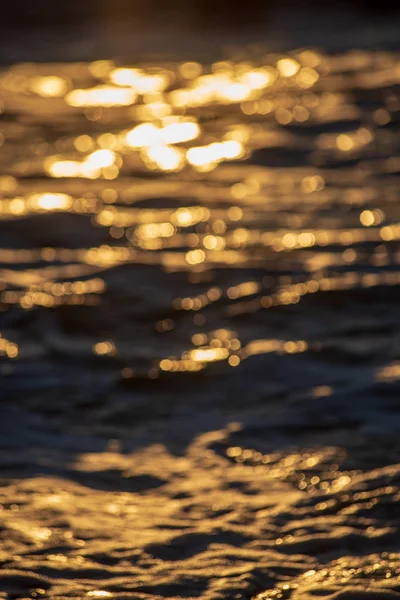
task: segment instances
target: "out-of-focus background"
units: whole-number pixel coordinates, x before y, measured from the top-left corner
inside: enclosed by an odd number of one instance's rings
[[[316,45],[334,49],[352,46],[391,46],[397,43],[396,32],[399,10],[395,3],[385,0],[327,0],[320,2],[313,0],[252,0],[248,3],[224,0],[197,0],[190,2],[182,0],[137,2],[133,0],[99,1],[92,0],[64,2],[17,0],[2,7],[0,27],[2,33],[0,61],[4,62],[17,60],[86,59],[102,56],[127,57],[133,52],[141,56],[161,56],[164,51],[176,55],[189,48],[198,55],[215,54],[228,45],[262,42],[270,49],[281,49],[289,46]]]

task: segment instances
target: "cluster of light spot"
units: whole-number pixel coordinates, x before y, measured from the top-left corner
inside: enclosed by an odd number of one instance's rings
[[[179,358],[171,357],[161,360],[159,364],[161,371],[177,372],[178,371],[198,371],[203,369],[209,364],[223,361],[227,361],[230,366],[237,366],[242,362],[238,353],[241,347],[240,341],[237,338],[235,332],[227,329],[220,329],[206,334],[195,334],[192,338],[192,342],[195,347],[194,349],[183,352]]]
[[[223,135],[219,140],[189,148],[171,149],[171,145],[186,144],[202,135],[202,129],[194,117],[182,116],[182,111],[211,104],[238,104],[247,112],[246,106],[252,103],[270,106],[271,100],[265,96],[276,85],[278,89],[295,88],[306,89],[313,86],[319,79],[318,66],[321,58],[311,60],[295,55],[272,60],[270,64],[258,64],[251,62],[218,61],[207,68],[193,61],[176,65],[170,69],[153,66],[143,67],[116,67],[112,61],[96,61],[88,66],[89,72],[100,83],[91,87],[74,87],[74,80],[67,77],[41,76],[30,79],[12,74],[5,82],[13,90],[25,90],[27,86],[36,94],[49,98],[64,97],[66,105],[81,109],[88,121],[101,121],[108,118],[102,110],[123,107],[132,107],[132,116],[143,122],[127,131],[103,134],[95,142],[88,133],[80,135],[75,141],[75,147],[80,152],[96,151],[96,144],[103,150],[120,152],[139,151],[145,167],[149,169],[169,172],[180,171],[187,165],[199,171],[213,170],[222,161],[236,160],[246,155],[247,147],[243,140]],[[52,177],[116,178],[119,173],[119,165],[113,164],[97,168],[87,160],[81,161],[51,158],[45,162],[45,170]],[[286,107],[276,105],[274,110],[277,122],[287,124],[292,118],[302,122],[309,118],[308,108],[295,104],[289,117]],[[273,109],[268,108],[264,114]]]
[[[144,123],[127,132],[125,138],[127,143],[130,147],[137,148],[146,147],[156,145],[163,145],[183,143],[194,139],[198,137],[200,133],[199,125],[194,120],[188,120],[176,121],[174,120],[169,123],[167,122],[164,126],[160,127],[152,123]]]
[[[101,177],[108,179],[114,179],[119,174],[119,169],[116,163],[118,159],[117,155],[110,149],[102,149],[95,151],[88,155],[81,161],[60,159],[56,157],[51,157],[46,160],[44,166],[48,175],[55,178],[82,178],[95,179]]]
[[[192,310],[199,310],[212,303],[217,301],[221,298],[222,294],[222,290],[216,287],[212,287],[206,292],[197,296],[193,297],[176,298],[173,302],[173,306],[175,310],[183,310],[187,311]]]
[[[275,339],[262,339],[260,340],[255,340],[251,342],[244,347],[244,352],[246,356],[269,353],[273,352],[278,353],[295,354],[305,352],[309,346],[304,340],[292,341],[294,340],[286,341]]]
[[[378,209],[371,210],[364,210],[360,215],[360,221],[363,226],[368,227],[375,225],[379,225],[384,220],[385,216],[382,210]]]
[[[314,51],[306,50],[255,61],[220,61],[208,67],[194,61],[165,67],[124,68],[107,61],[59,69],[62,76],[29,76],[15,68],[0,75],[6,105],[21,93],[15,108],[23,114],[30,102],[47,113],[62,111],[80,126],[56,138],[32,143],[26,135],[27,161],[23,152],[0,179],[0,218],[19,218],[27,214],[62,211],[86,215],[91,222],[109,230],[100,232],[103,240],[109,234],[115,243],[83,248],[1,249],[0,260],[19,267],[7,269],[0,290],[1,310],[15,303],[26,310],[41,306],[48,308],[68,304],[96,305],[105,289],[104,281],[72,280],[126,263],[158,265],[167,270],[185,270],[196,291],[180,291],[186,296],[173,301],[174,319],[160,317],[154,328],[160,333],[171,332],[184,318],[197,331],[214,311],[221,310],[224,319],[275,307],[289,307],[287,314],[298,311],[296,305],[304,297],[317,292],[400,285],[398,241],[400,237],[400,225],[392,220],[397,219],[395,184],[386,186],[380,209],[380,172],[396,175],[400,169],[393,133],[384,125],[395,121],[399,101],[389,95],[368,121],[361,120],[361,109],[346,91],[347,81],[339,76],[344,63],[361,87],[369,88],[396,75],[380,68],[378,58],[370,58],[376,69],[368,81],[354,57],[342,57],[342,66]],[[149,378],[161,371],[199,371],[219,362],[235,367],[248,357],[267,353],[299,354],[316,348],[306,340],[255,339],[241,343],[234,333],[225,338],[214,333],[193,335],[191,347],[175,357],[162,358],[149,372]],[[277,148],[278,154],[304,141],[310,166],[279,169],[251,162],[221,164],[249,157],[253,150]],[[350,122],[336,133],[297,137],[308,121],[318,125],[338,120]],[[257,279],[256,270],[270,263],[290,272],[300,266],[301,277],[275,276],[273,283]],[[36,176],[43,166],[48,177],[118,180],[105,186],[103,181],[52,182],[51,188]],[[23,118],[0,133],[0,145],[19,139],[26,123]],[[330,169],[323,160],[343,162],[361,156],[369,159],[357,169]],[[95,355],[114,356],[116,349],[113,341],[100,341],[92,347]],[[398,376],[395,362],[376,373],[379,380],[391,380]],[[222,265],[236,273],[222,286],[215,274]],[[323,398],[333,392],[327,385],[312,389],[313,398]],[[235,268],[255,267],[240,283]],[[33,265],[29,273],[19,275],[20,261]],[[337,477],[336,490],[347,486],[346,474]],[[142,203],[156,199],[156,208],[142,208]],[[361,270],[346,270],[359,261],[364,265]],[[381,147],[385,149],[381,160],[374,160]],[[350,131],[353,122],[368,123]],[[335,206],[346,207],[345,219]],[[315,218],[316,207],[324,210]]]
[[[232,367],[238,366],[242,361],[254,355],[272,353],[295,354],[305,352],[309,346],[304,340],[286,341],[274,339],[266,339],[254,340],[243,347],[235,332],[225,329],[221,329],[208,333],[199,333],[192,336],[192,343],[196,348],[183,352],[179,358],[171,357],[160,361],[160,371],[202,370],[210,363],[225,361]],[[200,298],[196,299],[185,298],[180,301],[182,308],[189,310],[193,309],[197,299],[201,303]]]
[[[84,260],[89,264],[108,267],[131,261],[135,256],[134,252],[130,248],[118,246],[101,245],[103,246],[91,248],[85,252]]]
[[[235,316],[251,312],[256,312],[261,309],[270,309],[277,306],[282,306],[296,304],[300,301],[302,297],[319,292],[326,292],[338,290],[362,289],[383,286],[397,286],[400,282],[400,273],[393,271],[389,271],[364,273],[353,271],[348,271],[340,275],[335,275],[312,279],[299,283],[289,284],[284,287],[280,287],[273,294],[260,296],[251,300],[240,301],[226,307],[226,313],[230,316]]]
[[[232,299],[236,299],[245,296],[253,295],[260,291],[261,286],[258,282],[252,281],[248,281],[250,282],[245,282],[232,287],[228,288],[227,293],[228,298]]]
[[[67,281],[61,282],[45,281],[31,286],[28,279],[26,289],[4,289],[0,294],[0,300],[3,305],[8,305],[19,304],[23,309],[28,310],[40,306],[50,308],[65,305],[76,305],[83,304],[95,306],[99,301],[98,295],[104,294],[106,287],[104,281],[100,278],[92,278],[84,281]]]
[[[194,225],[203,221],[207,221],[210,216],[210,211],[206,208],[198,206],[192,207],[186,207],[178,208],[171,216],[171,221],[175,224],[180,227],[189,227]]]
[[[143,94],[162,91],[169,86],[171,74],[165,72],[159,72],[152,74],[145,73],[142,69],[134,68],[117,68],[110,73],[110,80],[115,84],[122,86],[128,86],[134,90],[138,94]]]
[[[136,228],[135,233],[139,238],[150,239],[161,237],[170,237],[174,235],[175,231],[175,227],[171,223],[167,222],[165,223],[155,223],[143,224]]]
[[[303,452],[286,453],[276,452],[265,454],[254,449],[237,446],[227,447],[226,454],[227,458],[239,464],[254,468],[262,469],[264,478],[286,480],[302,491],[313,492],[328,494],[338,492],[350,483],[353,472],[340,470],[339,463],[344,461],[345,455],[343,451],[329,447]],[[291,542],[294,538],[278,538],[276,542],[279,545],[285,542]],[[328,508],[327,502],[321,502],[317,509],[322,511]]]
[[[0,334],[0,357],[5,356],[8,358],[13,359],[17,357],[19,352],[19,349],[17,344],[7,339]]]
[[[169,97],[171,104],[176,107],[196,107],[214,103],[227,104],[240,102],[250,97],[254,94],[258,95],[273,84],[278,75],[277,71],[270,66],[255,68],[250,65],[242,66],[236,66],[231,62],[217,63],[213,66],[213,73],[189,79],[190,83],[185,87],[170,92]]]

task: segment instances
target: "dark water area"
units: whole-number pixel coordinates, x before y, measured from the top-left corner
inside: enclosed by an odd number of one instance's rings
[[[171,0],[167,3],[160,0],[150,0],[141,3],[128,0],[87,0],[56,3],[50,0],[16,0],[2,6],[0,24],[0,64],[7,65],[18,62],[36,61],[43,62],[93,61],[101,59],[113,59],[126,64],[139,61],[192,60],[208,63],[242,53],[247,56],[249,48],[272,52],[281,52],[307,47],[315,47],[327,52],[341,52],[351,49],[399,50],[400,6],[388,0],[327,0],[321,3],[314,0],[251,0],[245,3],[234,0]]]
[[[278,12],[257,32],[208,33],[144,31],[135,33],[120,25],[105,31],[68,27],[52,31],[7,31],[0,44],[0,336],[0,597],[8,600],[101,598],[159,600],[163,598],[309,600],[321,597],[344,600],[400,600],[400,339],[399,335],[400,263],[400,59],[397,17],[377,19],[352,7],[345,13],[335,5],[326,19],[306,11]]]

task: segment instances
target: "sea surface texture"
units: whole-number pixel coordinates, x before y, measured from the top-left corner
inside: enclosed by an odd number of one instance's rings
[[[238,600],[400,600],[400,207],[400,54],[393,51],[351,50],[331,53],[310,49],[275,54],[244,48],[219,62],[133,62],[17,63],[0,71],[0,477],[0,598],[7,600],[161,599]]]

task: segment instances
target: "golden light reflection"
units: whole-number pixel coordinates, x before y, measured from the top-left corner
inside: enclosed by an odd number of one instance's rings
[[[249,282],[242,283],[238,285],[228,288],[227,292],[227,296],[231,299],[236,299],[245,296],[256,294],[260,289],[260,284],[257,282],[251,281]]]
[[[396,209],[396,180],[400,167],[392,129],[399,103],[391,94],[365,120],[363,108],[351,92],[353,83],[369,90],[391,79],[389,71],[372,52],[368,60],[376,61],[373,73],[358,72],[360,57],[342,56],[341,61],[313,50],[302,50],[290,56],[264,55],[246,60],[223,60],[207,65],[194,61],[161,65],[120,66],[102,59],[88,65],[64,66],[49,76],[49,68],[6,70],[0,76],[4,112],[19,93],[21,119],[3,119],[0,134],[0,147],[5,153],[5,169],[0,178],[0,218],[19,228],[30,215],[64,211],[79,216],[96,229],[97,240],[77,248],[2,248],[0,256],[5,265],[0,284],[1,310],[15,305],[25,311],[69,305],[97,306],[106,290],[105,281],[96,274],[124,265],[149,265],[170,272],[184,271],[190,287],[168,307],[180,313],[171,319],[160,315],[154,326],[155,335],[176,332],[180,318],[187,319],[197,333],[189,334],[194,346],[176,357],[162,357],[150,376],[158,377],[158,371],[198,371],[215,362],[237,367],[253,355],[272,352],[294,355],[313,347],[306,340],[255,339],[242,344],[235,333],[226,337],[200,331],[219,310],[224,319],[240,319],[262,310],[297,311],[306,296],[328,292],[400,285],[399,226]],[[52,135],[44,140],[25,116],[32,106],[39,106],[38,118],[57,119]],[[92,353],[110,358],[117,352],[115,342],[108,340],[94,343]],[[60,130],[61,111],[73,119],[77,126]],[[306,154],[304,164],[286,160],[292,151]],[[314,398],[328,395],[329,385],[313,389]],[[232,276],[220,283],[219,273],[232,270]],[[21,262],[29,265],[29,272],[19,273]],[[307,135],[316,127],[321,133]],[[346,63],[346,76],[339,75]],[[274,275],[260,275],[265,269]]]
[[[45,168],[48,174],[54,177],[77,177],[81,176],[82,172],[80,163],[76,161],[66,160],[60,160],[50,159],[45,162]]]
[[[184,154],[182,150],[165,145],[154,145],[149,148],[143,150],[146,162],[149,160],[157,168],[163,171],[176,171],[181,169],[184,164]]]
[[[107,355],[111,356],[115,354],[116,350],[115,344],[111,341],[102,341],[104,342],[99,342],[94,345],[93,348],[95,354],[102,356]]]
[[[68,210],[72,205],[72,197],[67,194],[59,193],[47,193],[43,194],[34,194],[28,197],[29,202],[33,207],[48,211],[55,210]]]
[[[192,350],[189,354],[190,359],[196,362],[213,362],[226,359],[229,355],[229,351],[225,348],[198,348],[200,349]]]
[[[201,263],[205,261],[206,256],[203,250],[199,249],[195,249],[197,250],[189,251],[186,255],[186,260],[189,265],[196,265]]]
[[[176,121],[166,122],[161,128],[151,123],[144,123],[127,132],[125,138],[127,145],[133,148],[137,148],[150,147],[156,145],[163,145],[183,143],[194,139],[198,137],[200,133],[199,125],[195,121],[190,120]]]
[[[313,387],[312,393],[313,397],[319,398],[328,397],[332,395],[334,390],[331,386],[323,385],[325,386],[318,386],[314,388]]]
[[[177,225],[181,227],[189,227],[202,221],[207,221],[210,216],[210,211],[204,207],[186,207],[178,208],[171,216],[171,221]]]
[[[349,151],[354,147],[354,142],[351,137],[350,135],[345,134],[342,134],[338,135],[336,143],[337,143],[337,147],[344,152]]]
[[[360,221],[363,226],[368,227],[375,225],[379,225],[384,219],[384,214],[379,208],[374,210],[364,210],[360,215]]]
[[[138,148],[147,146],[151,146],[156,143],[159,143],[160,139],[159,134],[159,128],[153,124],[149,123],[139,125],[130,131],[126,135],[126,141],[129,146]]]
[[[114,163],[116,157],[114,151],[103,149],[105,150],[98,150],[90,154],[86,159],[86,163],[91,169],[95,170],[110,166]]]
[[[93,152],[85,157],[82,161],[57,159],[59,157],[49,157],[44,164],[45,171],[52,177],[59,178],[82,178],[95,179],[101,177],[108,179],[112,179],[116,177],[119,171],[118,167],[114,164],[117,160],[117,156],[112,150],[106,149],[101,149]]]
[[[283,58],[278,60],[277,67],[280,73],[284,77],[291,77],[295,75],[299,72],[300,67],[299,63],[293,58]]]
[[[220,250],[224,248],[226,243],[224,238],[220,236],[210,235],[206,235],[203,240],[203,243],[204,247],[210,250]]]
[[[30,85],[31,90],[35,93],[43,97],[58,97],[62,96],[66,93],[68,89],[68,85],[66,81],[60,77],[52,76],[45,76],[43,77],[35,77],[31,80]]]
[[[255,340],[249,343],[244,349],[246,355],[249,356],[273,352],[281,352],[289,354],[301,353],[306,351],[308,347],[307,343],[303,340],[295,341],[285,341],[273,339],[266,339],[264,340]]]
[[[319,73],[313,68],[303,68],[297,72],[296,81],[300,87],[304,89],[311,88],[319,79]]]
[[[174,144],[186,142],[194,139],[198,137],[200,133],[200,129],[197,123],[193,121],[188,121],[184,122],[173,122],[164,126],[161,132],[161,141],[166,144]]]
[[[170,237],[174,235],[175,231],[174,226],[170,223],[166,222],[166,223],[143,224],[138,227],[135,232],[136,235],[142,238]]]
[[[95,143],[93,139],[88,135],[84,134],[79,136],[74,140],[74,145],[77,150],[82,153],[89,152],[94,149]]]
[[[135,68],[117,68],[110,73],[110,79],[112,82],[121,86],[132,86],[138,94],[143,94],[157,91],[161,91],[168,87],[169,83],[168,75],[164,73],[146,74],[143,70]]]
[[[18,355],[19,353],[19,349],[18,345],[14,342],[10,341],[4,337],[0,334],[0,356],[5,356],[11,359],[15,359]]]
[[[65,98],[66,103],[73,107],[102,107],[125,106],[129,106],[135,103],[137,96],[136,92],[130,88],[122,88],[103,85],[92,88],[82,89],[75,89],[68,93]]]
[[[400,362],[396,361],[378,370],[375,378],[379,381],[396,381],[400,379]]]
[[[230,160],[240,158],[244,153],[243,145],[237,141],[232,140],[218,143],[215,142],[205,146],[194,147],[189,149],[186,154],[186,158],[191,165],[198,168],[205,169],[215,167],[220,162],[224,160]]]
[[[180,64],[178,68],[180,73],[184,78],[189,79],[194,79],[200,76],[203,72],[203,68],[201,64],[197,62],[191,61]]]
[[[211,363],[225,362],[231,367],[238,367],[243,361],[256,355],[272,353],[285,354],[296,354],[306,352],[308,348],[307,342],[303,340],[292,340],[266,339],[254,340],[243,347],[235,332],[227,329],[220,329],[206,333],[199,333],[192,336],[192,342],[195,348],[191,350],[183,352],[180,357],[171,357],[162,359],[159,363],[160,371],[172,372],[204,370]],[[187,300],[190,305],[185,308],[189,310],[193,307],[194,300],[188,298],[180,300],[183,305]]]
[[[282,95],[282,106],[264,97],[265,93],[279,83],[279,76],[290,80],[297,73],[299,88],[311,87],[319,78],[317,57],[312,54],[302,56],[300,64],[294,57],[284,57],[278,60],[276,68],[268,64],[255,65],[251,62],[218,61],[207,68],[197,62],[186,62],[167,69],[155,66],[139,67],[116,67],[112,61],[96,61],[88,66],[90,72],[99,82],[97,86],[72,89],[73,79],[50,76],[37,77],[30,80],[31,89],[45,97],[65,96],[65,102],[72,107],[84,109],[83,114],[89,122],[101,122],[109,118],[102,109],[135,106],[131,115],[142,122],[127,130],[103,133],[96,139],[88,133],[82,133],[72,142],[77,151],[84,154],[103,151],[129,154],[130,149],[141,150],[140,157],[147,169],[171,172],[182,170],[187,163],[197,171],[206,173],[215,169],[219,163],[244,158],[250,149],[251,128],[244,125],[231,127],[216,139],[212,138],[208,143],[206,134],[203,144],[187,147],[188,142],[203,136],[203,129],[192,109],[210,104],[238,104],[246,112],[246,102],[255,105],[254,113],[266,114],[274,110],[275,119],[284,126],[292,121],[305,122],[310,116],[310,110],[294,101],[290,109]],[[51,176],[59,178],[116,179],[120,173],[121,165],[118,161],[102,165],[88,157],[82,161],[60,155],[44,158],[45,171]],[[171,149],[171,145],[185,144],[185,148]],[[16,77],[9,85],[18,89]],[[182,109],[190,111],[182,117]]]

